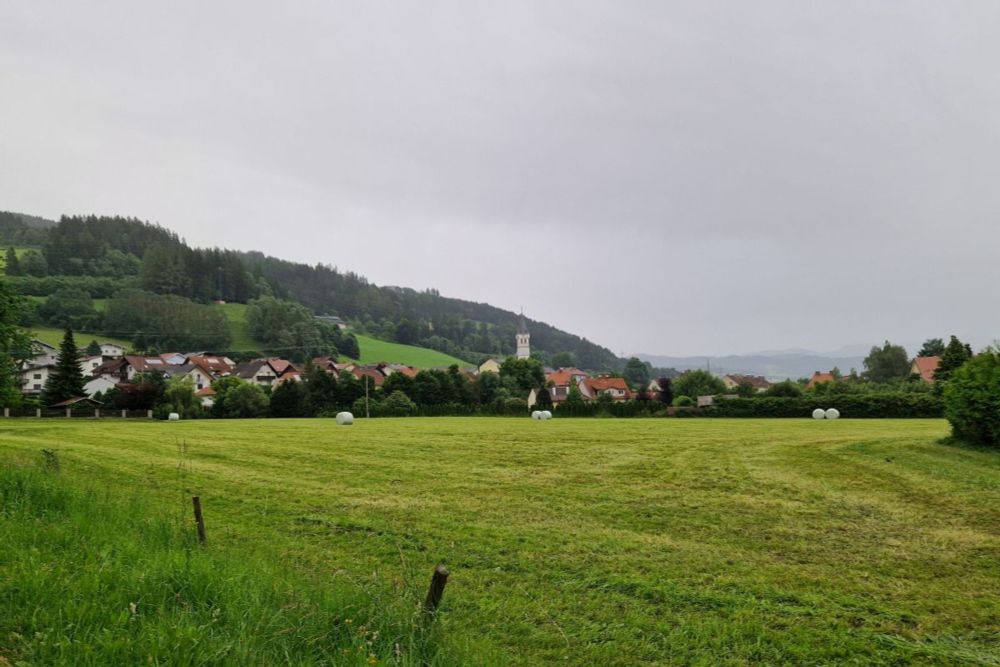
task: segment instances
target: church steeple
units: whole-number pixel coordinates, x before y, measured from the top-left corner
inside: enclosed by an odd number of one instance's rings
[[[522,310],[520,314],[516,338],[517,351],[515,356],[519,359],[525,359],[530,358],[530,334],[527,327],[527,322]]]

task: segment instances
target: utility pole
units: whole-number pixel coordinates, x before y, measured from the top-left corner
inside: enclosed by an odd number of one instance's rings
[[[366,419],[370,418],[369,401],[369,377],[366,373],[365,378],[365,397]]]

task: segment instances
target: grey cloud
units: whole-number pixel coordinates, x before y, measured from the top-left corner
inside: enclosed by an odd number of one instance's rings
[[[993,258],[997,242],[1000,83],[991,70],[1000,57],[1000,8],[995,3],[611,2],[489,3],[177,3],[149,8],[121,2],[96,6],[12,4],[0,10],[0,73],[7,102],[0,106],[0,207],[50,215],[90,211],[139,215],[176,229],[194,244],[223,244],[357,270],[378,282],[438,287],[443,293],[517,308],[619,350],[687,354],[801,346],[816,348],[959,333],[983,344],[1000,334],[1000,317],[989,307],[1000,273]]]

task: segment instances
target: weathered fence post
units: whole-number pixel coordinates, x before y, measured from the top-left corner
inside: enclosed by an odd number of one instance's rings
[[[42,414],[41,408],[36,408],[36,418],[41,418]]]
[[[95,418],[100,418],[100,410],[99,408],[95,408],[95,415],[94,413]]]
[[[4,410],[4,417],[6,418],[10,416],[10,411],[9,407],[5,407]]]
[[[66,418],[71,418],[72,416],[72,409],[70,408],[66,408],[65,413]]]
[[[126,418],[127,414],[126,413],[127,411],[123,409],[122,411],[121,409],[121,416],[123,419]]]
[[[206,537],[200,498],[199,496],[193,496],[192,499],[194,514],[198,535],[199,541],[202,545],[206,545]]]
[[[148,419],[152,419],[153,417],[153,410],[147,410],[147,417]]]
[[[439,564],[433,573],[430,585],[424,605],[424,613],[430,618],[434,617],[440,604],[447,581],[449,576],[449,572],[443,564]]]

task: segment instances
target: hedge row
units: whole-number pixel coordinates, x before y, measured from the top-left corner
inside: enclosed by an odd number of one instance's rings
[[[897,393],[852,394],[829,396],[775,397],[736,398],[717,401],[712,409],[699,411],[700,416],[727,417],[809,417],[814,409],[836,408],[844,418],[937,418],[943,415],[942,399],[931,394],[895,392]]]

